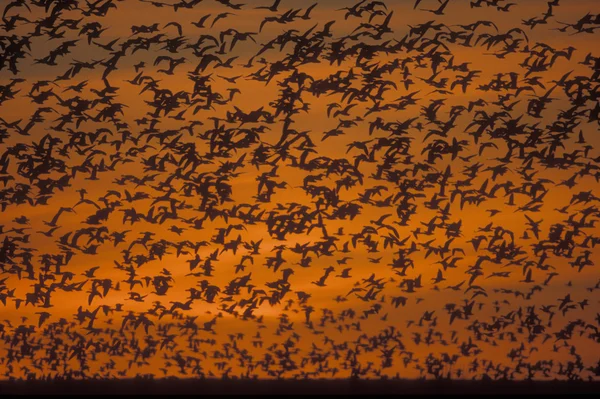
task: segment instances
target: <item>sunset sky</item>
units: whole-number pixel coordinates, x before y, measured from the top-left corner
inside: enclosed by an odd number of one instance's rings
[[[0,241],[0,370],[4,378],[70,375],[74,377],[193,376],[295,377],[324,378],[434,377],[434,358],[452,378],[492,377],[533,378],[597,378],[600,372],[598,219],[600,142],[598,112],[600,2],[589,0],[561,0],[546,17],[549,1],[517,0],[473,7],[465,0],[450,0],[440,16],[428,11],[440,8],[438,0],[406,1],[318,1],[306,19],[300,18],[313,3],[282,0],[274,13],[265,0],[246,0],[242,6],[214,0],[187,1],[191,8],[173,7],[174,1],[100,0],[57,12],[26,1],[28,6],[5,7],[0,36]],[[279,237],[268,226],[291,215],[298,227]],[[27,36],[31,45],[11,72],[14,44]],[[43,60],[64,42],[77,40],[52,66]],[[272,21],[259,28],[265,18],[284,18],[289,9],[302,9],[287,23]],[[329,60],[340,42],[348,55],[339,64]],[[89,42],[83,26],[96,23],[101,33]],[[193,74],[210,53],[221,59]],[[182,28],[181,44],[174,52],[167,49],[179,36],[177,24]],[[466,87],[451,84],[468,75],[477,70]],[[374,32],[389,17],[388,29],[379,39]],[[69,69],[80,62],[95,65],[74,73]],[[175,109],[154,114],[161,100]],[[533,107],[542,99],[548,100],[538,118]],[[136,33],[136,28],[155,24],[156,32]],[[182,62],[168,75],[169,61],[163,55]],[[362,46],[366,59],[359,60],[351,46]],[[456,150],[436,155],[434,144]],[[544,20],[532,29],[523,23],[533,18]],[[292,112],[277,103],[294,98]],[[250,36],[231,45],[234,32]],[[351,207],[360,211],[355,217],[343,216]],[[210,14],[202,28],[191,24]],[[486,117],[494,121],[474,134]],[[51,222],[62,207],[73,211],[62,211],[55,226]],[[441,104],[431,120],[432,102]],[[170,286],[161,292],[157,277]],[[211,95],[212,108],[201,107]],[[32,117],[42,115],[24,132]],[[445,281],[434,282],[440,270]]]

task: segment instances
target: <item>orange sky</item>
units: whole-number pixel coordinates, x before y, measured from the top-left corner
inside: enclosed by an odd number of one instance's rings
[[[518,51],[501,58],[493,56],[503,45],[487,49],[480,44],[497,30],[480,25],[474,32],[480,43],[468,48],[441,37],[448,49],[431,46],[422,51],[379,52],[362,69],[353,55],[339,65],[327,61],[331,46],[368,22],[370,13],[344,18],[347,1],[318,1],[308,20],[297,19],[287,24],[269,23],[251,40],[237,42],[233,50],[219,56],[223,61],[236,56],[231,68],[209,66],[202,74],[211,76],[210,89],[227,100],[230,88],[239,90],[232,100],[195,113],[193,104],[181,120],[173,119],[185,106],[157,119],[156,132],[175,132],[162,143],[135,120],[151,117],[153,92],[131,83],[137,75],[133,65],[146,62],[140,72],[158,81],[157,89],[192,93],[195,85],[188,74],[202,60],[184,45],[174,54],[153,43],[149,50],[126,49],[107,82],[118,89],[108,103],[94,102],[80,126],[70,121],[61,132],[55,119],[68,113],[67,99],[99,99],[92,90],[104,89],[102,65],[50,86],[56,95],[40,105],[27,96],[35,82],[55,79],[76,62],[106,61],[112,56],[82,35],[71,53],[57,59],[57,66],[33,64],[65,41],[75,39],[79,30],[65,30],[64,38],[31,37],[31,53],[18,62],[19,75],[0,68],[1,86],[18,76],[15,96],[0,103],[1,131],[8,132],[0,144],[0,160],[8,153],[2,189],[1,238],[17,246],[16,256],[3,258],[0,280],[1,316],[0,370],[5,378],[54,375],[80,369],[85,357],[85,375],[128,377],[139,374],[220,376],[230,368],[227,375],[329,378],[361,373],[364,378],[433,376],[427,372],[427,358],[459,355],[452,377],[501,376],[505,366],[512,378],[527,378],[527,368],[554,361],[547,374],[535,370],[535,378],[568,378],[563,371],[579,358],[584,366],[576,375],[594,378],[599,356],[597,266],[600,253],[595,247],[598,192],[598,122],[587,118],[598,101],[588,98],[573,130],[562,137],[554,158],[578,156],[576,163],[563,168],[547,166],[536,156],[525,174],[519,172],[536,151],[544,156],[564,119],[559,115],[571,107],[563,86],[555,89],[540,119],[527,113],[531,98],[540,97],[566,74],[589,84],[583,91],[588,97],[599,82],[592,67],[582,64],[589,52],[594,54],[597,34],[555,30],[600,10],[597,1],[562,1],[545,23],[530,30],[522,21],[542,17],[548,8],[547,1],[520,1],[506,13],[491,7],[471,8],[468,1],[450,1],[441,17],[420,9],[439,7],[439,1],[425,0],[414,10],[412,1],[362,2],[392,16],[390,29],[379,41],[366,36],[345,42],[347,48],[357,44],[393,46],[415,27],[433,20],[454,33],[477,20],[493,20],[501,34],[520,27],[503,43],[519,38]],[[129,0],[116,1],[105,17],[83,15],[81,10],[64,11],[61,20],[85,17],[78,27],[97,21],[106,29],[96,41],[102,44],[118,39],[115,50],[131,36],[131,27],[158,23],[163,40],[178,37],[172,20],[182,25],[186,44],[194,44],[203,35],[212,35],[220,42],[223,31],[258,32],[262,19],[307,6],[282,0],[277,13],[253,8],[267,3],[249,0],[239,11],[207,0],[188,10]],[[414,106],[370,112],[374,99],[343,99],[341,93],[316,94],[309,88],[286,82],[292,71],[279,73],[267,84],[251,76],[293,54],[294,43],[256,55],[266,43],[289,30],[296,35],[319,32],[328,21],[335,21],[318,62],[296,65],[296,71],[322,81],[337,73],[355,75],[350,88],[364,89],[372,66],[406,60],[413,84],[407,91],[401,68],[381,75],[375,83],[388,82],[379,105],[398,104],[398,98],[418,90]],[[225,119],[238,109],[247,114],[260,109],[274,115],[276,102],[286,87],[299,94],[307,109],[293,114],[290,129],[305,133],[314,144],[306,162],[354,164],[363,150],[348,145],[363,141],[372,160],[359,163],[362,182],[344,189],[342,179],[353,178],[351,167],[337,174],[295,166],[308,146],[302,138],[288,146],[288,159],[277,157],[284,141],[284,113],[269,121],[242,123]],[[516,93],[514,88],[498,92],[481,90],[500,74],[517,73],[519,87],[527,87],[525,63],[545,56],[536,55],[541,43],[552,48],[547,57],[574,46],[571,58],[558,57],[548,70],[529,74],[544,84],[505,102],[518,102],[474,143],[472,121],[502,111],[497,96]],[[243,165],[222,181],[231,187],[230,200],[214,205],[215,213],[254,207],[255,225],[233,215],[204,220],[201,229],[192,228],[193,218],[205,218],[201,193],[185,196],[185,185],[216,174],[223,164],[243,158]],[[282,216],[302,208],[309,214],[321,209],[328,236],[335,237],[337,250],[321,251],[328,239],[319,226],[277,239],[267,228],[269,215]],[[215,124],[212,118],[221,118],[220,127],[237,130],[238,141],[246,129],[259,131],[257,142],[212,155],[208,137]],[[35,148],[47,134],[58,142],[50,157],[67,165],[30,179],[24,174],[28,161],[40,164]],[[69,185],[53,191],[44,206],[12,201],[19,184],[32,185],[31,198],[39,198],[39,179],[57,179],[70,174]],[[513,139],[524,145],[524,158],[515,149],[505,174],[494,179],[490,168],[500,165],[508,149],[502,130],[511,119],[530,128]],[[393,168],[402,176],[399,182],[376,177],[393,139],[407,140],[409,157],[399,154]],[[176,220],[124,222],[124,210],[133,208],[143,215],[171,210],[159,183],[176,190],[169,196],[178,207]],[[129,289],[128,273],[115,265],[135,265],[136,256],[148,258],[150,245],[163,241],[171,247],[164,256],[133,267],[142,284]],[[428,164],[427,147],[437,139],[466,141],[457,159],[446,154]],[[548,245],[557,225],[574,232],[572,255],[536,248]],[[220,288],[212,304],[205,296],[193,299],[190,308],[162,314],[157,309],[190,299],[190,289],[202,290],[202,283]],[[211,275],[202,275],[202,266],[190,271],[195,250],[177,256],[176,245],[186,241],[197,244],[201,266],[217,250]],[[451,109],[480,99],[488,104],[469,112],[465,108],[445,137],[427,134],[451,119]],[[269,202],[258,201],[259,176],[272,170],[278,165],[270,181],[287,186],[276,189]],[[368,128],[377,117],[391,123],[417,118],[403,135]],[[324,207],[325,196],[305,190],[306,177],[324,174],[310,185],[336,190],[340,203]],[[488,244],[497,233],[496,245],[521,248],[512,259],[479,262],[483,256],[496,256]],[[468,73],[447,68],[451,57],[455,66],[467,62],[469,70],[480,72],[464,92],[450,83]],[[59,242],[68,232],[67,244],[81,229],[105,227],[102,243],[81,235],[78,248]],[[426,80],[432,76],[431,57],[443,57],[436,80],[448,78],[447,93],[439,93]],[[43,257],[71,253],[60,274],[42,271]],[[50,309],[25,303],[35,291],[53,284]],[[90,203],[78,204],[74,213],[63,212],[51,237],[42,234],[60,208],[77,205],[83,188]],[[120,201],[102,224],[91,225],[88,218],[106,205],[99,199],[112,192],[107,202]],[[181,148],[194,145],[194,155],[206,159],[188,177]],[[126,105],[116,121],[91,119],[110,103]],[[472,316],[450,320],[449,303],[461,310],[478,290]],[[157,56],[186,57],[171,76],[160,72],[169,62],[154,66]],[[427,245],[444,248],[449,227],[460,222],[460,232],[442,254],[427,254]],[[44,9],[10,8],[5,16],[19,15],[35,22],[44,16]],[[150,281],[166,270],[172,279],[166,295],[158,295]],[[87,300],[94,280],[111,279],[108,295]],[[544,330],[529,341],[527,313],[532,306]],[[24,136],[13,123],[22,129],[41,106],[53,109]],[[406,225],[400,225],[399,206],[407,196],[416,209]],[[210,28],[197,28],[190,23],[225,12],[234,12]],[[277,290],[273,284],[284,278],[290,289],[278,304],[265,299]],[[385,215],[384,223],[394,227],[403,246],[384,247],[385,236],[395,234],[376,222]],[[443,100],[436,124],[428,123],[424,110],[433,100]],[[249,274],[251,286],[229,296],[227,284]],[[340,205],[359,204],[361,213],[352,219],[337,217]],[[405,274],[392,267],[400,249],[410,250]],[[480,204],[461,204],[455,190],[482,195]],[[77,319],[78,309],[92,312],[100,307],[92,328]],[[94,144],[73,139],[78,132],[93,133],[108,128]],[[298,367],[291,367],[280,359],[291,339],[299,352],[290,355]],[[257,166],[250,163],[260,145],[268,149],[268,161]],[[538,210],[528,208],[532,190],[546,191]],[[276,271],[266,265],[281,245],[284,262]],[[26,262],[18,255],[31,249],[34,280],[27,279]],[[431,205],[440,198],[440,177],[449,167],[452,172],[438,207]],[[32,21],[2,35],[26,35],[35,29]],[[117,184],[126,175],[138,179],[155,174],[154,180],[138,186],[132,181]],[[420,277],[423,285],[410,293],[401,281]],[[341,135],[323,139],[325,133],[352,119]],[[564,314],[556,308],[567,294],[575,306]],[[126,160],[92,178],[92,171],[117,159]],[[147,231],[154,234],[147,247],[132,243]],[[513,203],[503,188],[490,195],[493,185],[512,184]],[[166,161],[164,170],[146,170],[153,158]],[[572,203],[575,194],[591,191],[589,203]],[[579,270],[569,265],[583,255],[591,264]],[[365,297],[375,279],[383,284],[375,297]],[[128,231],[124,243],[114,244],[111,233]],[[477,163],[482,166],[468,186],[461,186]],[[128,203],[126,192],[147,194],[147,198]],[[331,265],[334,269],[323,286],[314,285]],[[223,244],[215,241],[215,235],[233,225]],[[381,193],[361,202],[366,191],[381,186]],[[64,90],[85,80],[87,84],[80,93]],[[25,143],[22,160],[14,156],[14,147]],[[235,254],[227,249],[240,235],[241,244]],[[439,225],[431,235],[423,234],[429,222]],[[406,297],[406,306],[393,306],[394,297]],[[303,256],[296,245],[318,248]],[[540,224],[537,239],[527,217]],[[469,281],[477,263],[481,274],[473,283]],[[374,15],[371,24],[382,24],[386,15]],[[559,184],[577,174],[574,187]],[[188,324],[201,329],[195,335],[181,326]],[[389,365],[381,355],[394,347]],[[333,114],[352,103],[347,116]],[[250,243],[260,241],[260,253],[253,253]],[[430,166],[429,171],[413,171],[415,164]],[[118,145],[124,135],[140,139]],[[132,291],[145,298],[140,302],[129,299]],[[418,42],[437,36],[432,28]],[[441,268],[445,281],[432,283]],[[255,307],[249,318],[243,316],[252,301]],[[539,140],[531,144],[534,129],[540,129]],[[234,85],[218,76],[239,77]],[[25,359],[8,360],[22,349]],[[51,313],[39,327],[40,312]],[[552,304],[553,318],[541,310]],[[202,329],[217,316],[216,324],[207,331]],[[28,339],[18,334],[31,325]],[[196,121],[192,135],[183,128]],[[336,277],[350,267],[350,278]],[[450,202],[447,220],[439,217]],[[130,316],[140,324],[121,324]],[[369,242],[378,242],[375,252],[369,252]],[[471,242],[484,238],[477,251]],[[534,282],[524,282],[529,269]],[[550,271],[558,274],[544,285]],[[327,115],[331,103],[341,104]],[[409,181],[417,185],[403,192]],[[312,328],[305,321],[309,309]],[[92,244],[97,251],[82,252]],[[444,269],[442,261],[457,266]],[[430,331],[432,342],[422,342]],[[240,261],[246,268],[235,273]],[[243,66],[254,56],[252,67]],[[99,265],[92,275],[84,272]]]

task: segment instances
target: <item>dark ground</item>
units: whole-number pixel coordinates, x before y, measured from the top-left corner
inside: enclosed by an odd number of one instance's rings
[[[197,395],[210,394],[596,394],[600,394],[600,382],[536,381],[475,381],[455,380],[451,381],[393,380],[378,381],[322,380],[293,381],[289,380],[270,381],[260,380],[251,381],[247,380],[152,380],[132,379],[130,380],[90,381],[62,381],[50,382],[30,381],[0,382],[0,395],[13,394],[161,394],[169,395],[178,394],[193,394]]]

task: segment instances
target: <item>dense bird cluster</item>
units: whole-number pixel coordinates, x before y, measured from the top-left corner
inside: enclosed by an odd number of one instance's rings
[[[450,0],[319,2],[234,3],[229,0],[15,0],[4,4],[0,37],[0,241],[0,369],[5,378],[109,378],[139,375],[250,378],[391,378],[399,376],[512,379],[535,378],[592,379],[600,375],[597,259],[599,199],[600,56],[594,55],[600,9],[571,18],[564,1]],[[145,14],[160,22],[139,22]]]

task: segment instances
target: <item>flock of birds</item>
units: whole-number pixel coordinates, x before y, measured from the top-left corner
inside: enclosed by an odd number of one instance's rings
[[[4,4],[0,37],[0,310],[0,370],[5,378],[48,379],[174,376],[240,378],[394,378],[398,377],[520,379],[534,378],[593,379],[600,375],[597,259],[600,167],[597,149],[600,120],[600,56],[594,55],[600,9],[566,21],[571,1],[438,0],[293,3],[288,1],[234,3],[230,0],[13,0]],[[144,14],[157,18],[153,24],[136,23]],[[581,43],[580,48],[552,44]]]

